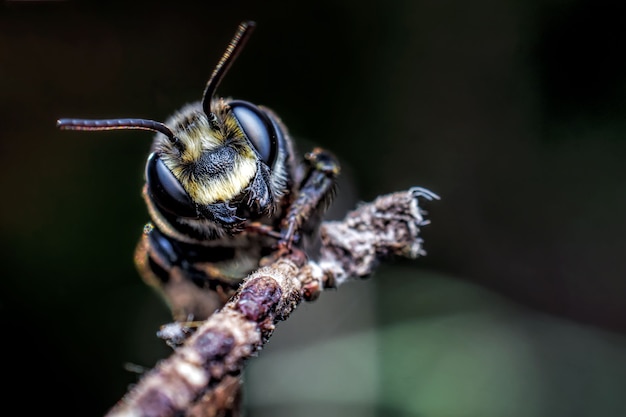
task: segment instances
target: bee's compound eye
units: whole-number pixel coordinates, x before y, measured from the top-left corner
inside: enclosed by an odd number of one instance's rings
[[[146,180],[150,196],[158,207],[176,216],[191,218],[198,217],[195,205],[189,195],[184,189],[180,183],[156,153],[152,153],[148,159],[146,167]]]
[[[246,136],[266,164],[271,167],[276,159],[278,148],[277,134],[271,121],[263,111],[253,104],[249,102],[240,100],[234,100],[228,103],[231,108],[234,115]]]

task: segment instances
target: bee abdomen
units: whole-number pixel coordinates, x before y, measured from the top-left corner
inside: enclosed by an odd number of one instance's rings
[[[155,227],[148,224],[138,245],[135,256],[136,265],[144,281],[159,291],[172,310],[175,319],[181,321],[187,320],[190,316],[196,319],[204,319],[223,303],[239,284],[241,280],[225,275],[221,270],[221,265],[236,262],[238,248],[223,246],[213,247],[183,243],[167,236]]]

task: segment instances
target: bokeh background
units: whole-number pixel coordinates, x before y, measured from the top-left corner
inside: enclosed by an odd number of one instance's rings
[[[626,416],[626,53],[626,3],[604,0],[350,1],[291,2],[275,1],[135,2],[4,1],[0,10],[0,257],[1,273],[0,308],[3,332],[4,406],[26,416],[56,410],[67,416],[102,416],[139,377],[123,366],[150,367],[170,352],[154,335],[160,324],[170,321],[165,305],[135,274],[131,253],[148,215],[139,194],[151,134],[139,132],[82,133],[56,131],[55,120],[60,117],[104,118],[123,116],[164,120],[174,109],[199,98],[205,83],[240,20],[254,19],[259,23],[254,35],[219,89],[219,93],[267,105],[280,114],[294,135],[333,150],[342,160],[352,184],[341,192],[360,201],[418,184],[441,195],[441,201],[423,204],[432,223],[423,229],[427,257],[383,266],[370,280],[349,284],[300,309],[283,325],[246,375],[248,415],[437,416]]]

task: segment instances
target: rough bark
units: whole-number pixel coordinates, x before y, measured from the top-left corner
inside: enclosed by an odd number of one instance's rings
[[[439,197],[421,187],[408,190],[382,196],[370,203],[362,204],[341,221],[325,222],[320,227],[321,247],[319,259],[312,262],[300,251],[279,254],[246,278],[236,293],[225,306],[203,322],[191,336],[167,358],[146,374],[108,413],[108,417],[134,416],[159,417],[184,415],[198,417],[236,415],[240,382],[239,377],[247,359],[260,350],[270,337],[279,321],[286,320],[301,301],[316,299],[325,288],[336,287],[353,277],[365,277],[373,272],[379,263],[394,257],[416,258],[424,253],[419,235],[420,227],[427,224],[418,203],[420,197],[430,200]]]

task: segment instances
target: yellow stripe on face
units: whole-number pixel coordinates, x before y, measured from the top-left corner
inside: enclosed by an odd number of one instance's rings
[[[218,132],[211,130],[205,118],[201,118],[195,123],[197,124],[194,128],[180,133],[178,137],[184,146],[184,151],[180,156],[180,161],[184,164],[188,164],[193,163],[198,160],[204,151],[216,149],[224,144],[225,138]]]
[[[181,181],[184,187],[195,202],[204,205],[230,200],[240,194],[250,183],[256,174],[257,168],[256,159],[253,157],[244,157],[238,157],[232,170],[217,177],[195,178],[186,178]]]
[[[195,203],[205,205],[221,202],[228,201],[239,195],[250,183],[256,174],[257,168],[257,158],[256,154],[247,141],[243,132],[226,104],[220,100],[215,105],[217,119],[221,121],[219,128],[211,126],[199,103],[194,103],[184,108],[169,121],[169,125],[176,126],[174,133],[182,145],[182,153],[169,141],[163,141],[160,145],[161,158],[165,164],[172,172]],[[200,163],[203,154],[216,151],[225,146],[235,149],[232,164],[225,171],[213,176],[198,176],[194,174],[194,165]]]

